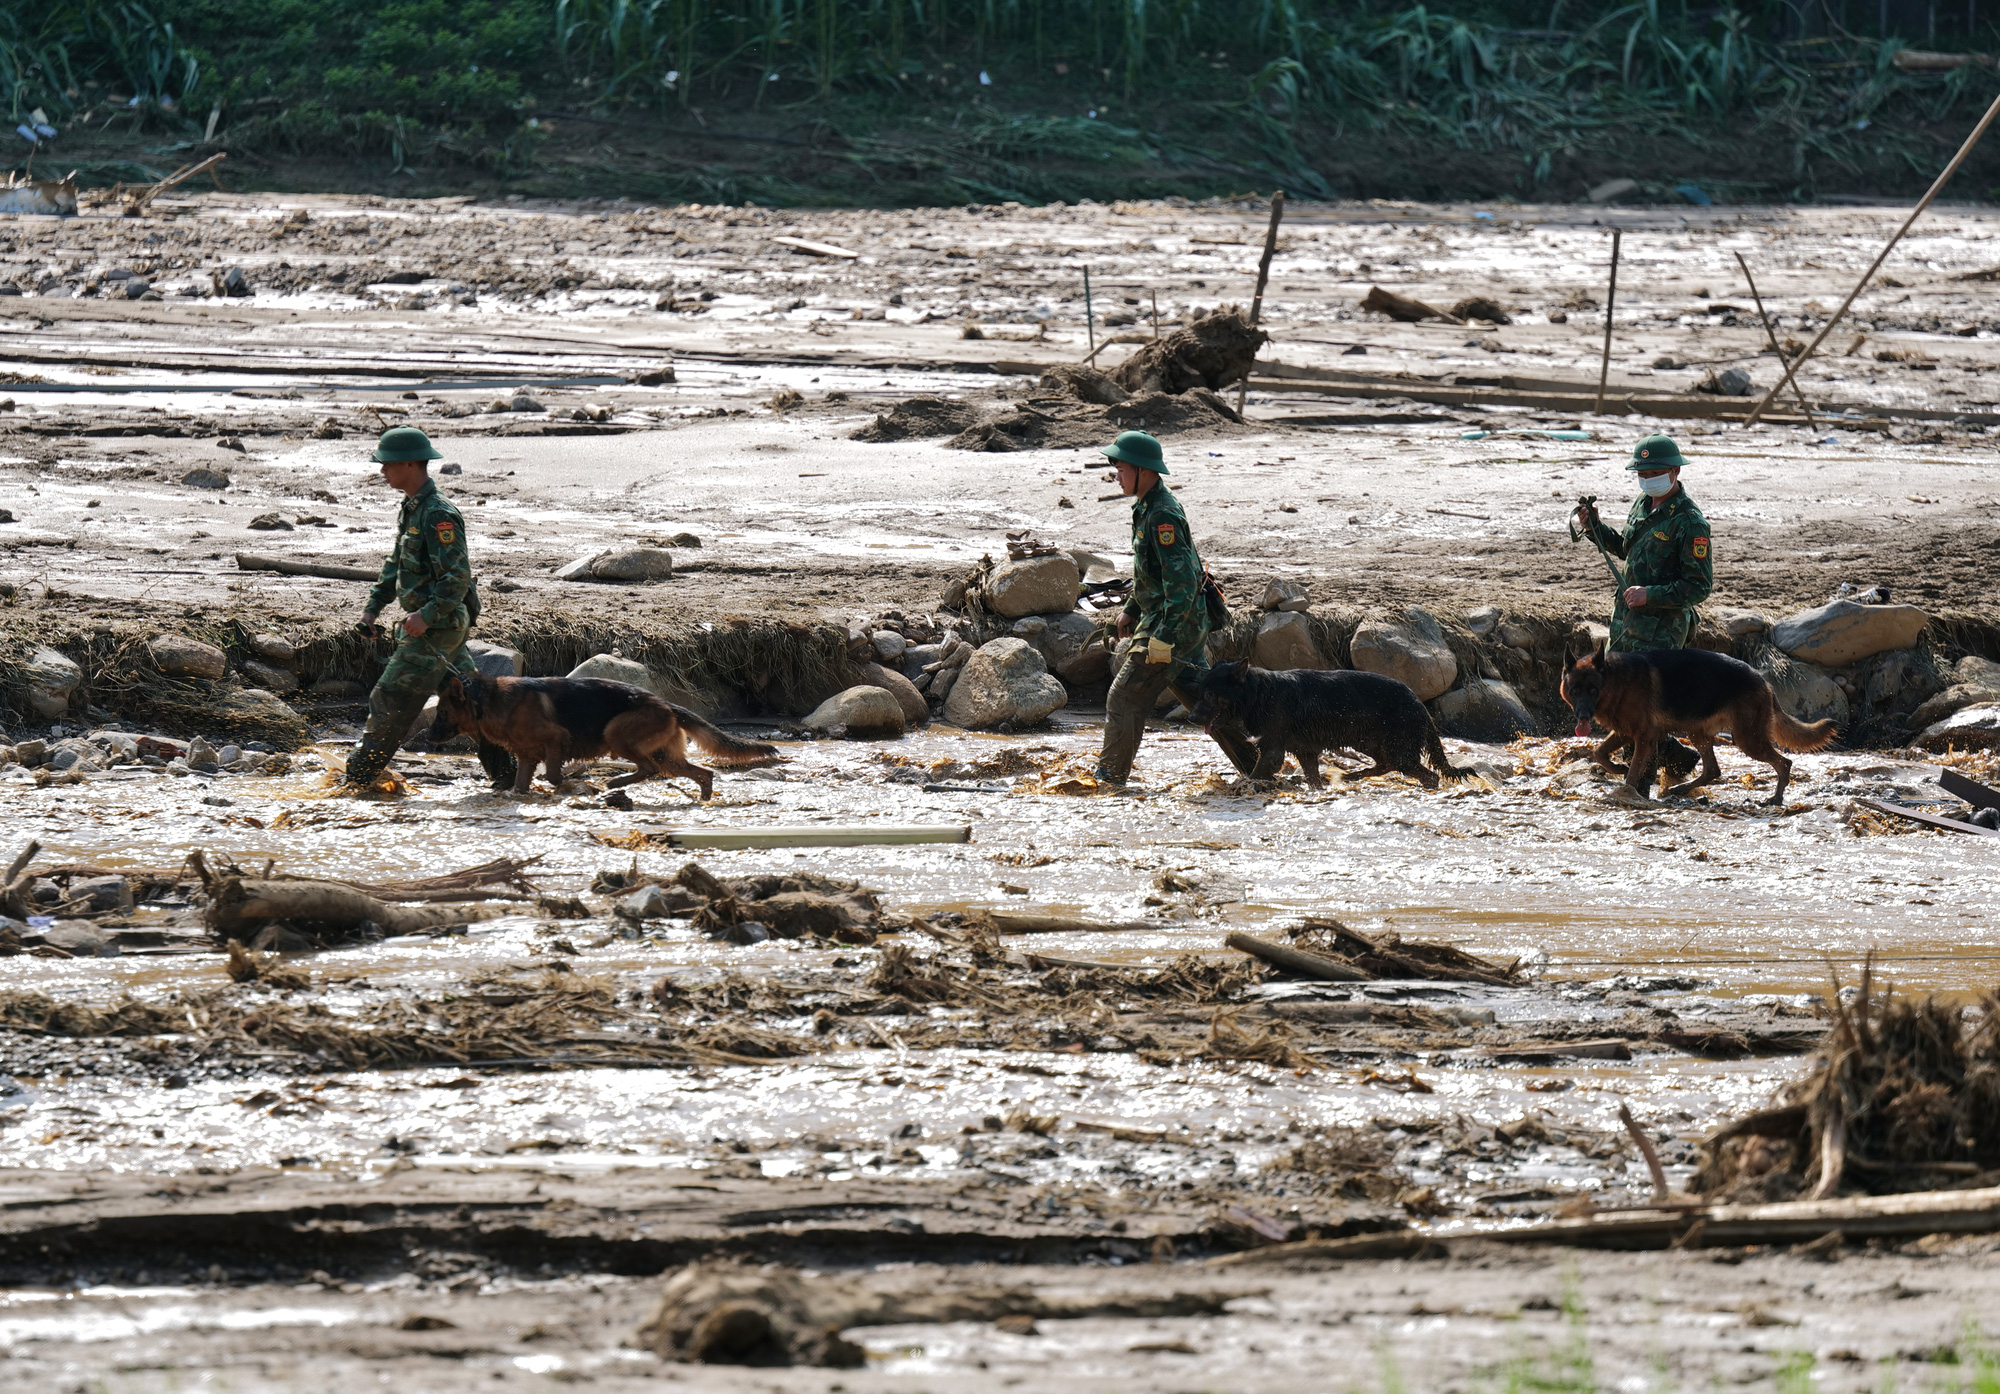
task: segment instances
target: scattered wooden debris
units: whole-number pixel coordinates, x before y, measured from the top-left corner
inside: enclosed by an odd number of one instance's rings
[[[795,250],[819,256],[841,259],[858,259],[858,252],[830,244],[784,235],[777,235],[770,239],[773,243],[789,247]]]
[[[1373,286],[1359,304],[1360,310],[1381,312],[1400,322],[1413,323],[1435,318],[1451,324],[1460,324],[1464,322],[1453,315],[1422,302]]]

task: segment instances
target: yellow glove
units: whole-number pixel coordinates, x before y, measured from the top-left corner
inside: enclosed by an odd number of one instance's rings
[[[1167,663],[1173,659],[1173,649],[1171,645],[1163,642],[1156,638],[1148,638],[1145,663],[1151,665]]]

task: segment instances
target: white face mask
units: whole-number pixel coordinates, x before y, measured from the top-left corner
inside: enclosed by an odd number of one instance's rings
[[[1643,492],[1648,496],[1654,498],[1665,497],[1675,486],[1676,481],[1668,474],[1642,476],[1638,481]]]

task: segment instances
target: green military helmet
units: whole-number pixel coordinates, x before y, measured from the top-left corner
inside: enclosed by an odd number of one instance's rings
[[[383,432],[371,457],[378,463],[424,462],[444,458],[434,447],[425,432],[413,426],[400,426]]]
[[[1164,464],[1162,448],[1156,437],[1141,431],[1126,431],[1119,434],[1110,446],[1100,447],[1101,453],[1112,459],[1144,470],[1163,475],[1170,472]]]
[[[1674,440],[1665,434],[1655,434],[1644,438],[1635,445],[1628,471],[1639,472],[1666,470],[1683,467],[1686,462]]]

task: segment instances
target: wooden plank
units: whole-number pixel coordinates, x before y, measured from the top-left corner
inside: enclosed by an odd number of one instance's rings
[[[378,579],[381,568],[369,569],[333,564],[299,562],[262,554],[240,553],[234,556],[239,569],[245,571],[263,571],[281,574],[343,580],[372,582]]]
[[[1856,801],[1864,807],[1944,830],[1982,836],[2000,836],[2000,832],[1973,824],[1930,813],[1926,811],[1871,798],[1861,798]]]
[[[771,242],[815,255],[841,259],[857,259],[860,253],[833,245],[795,237],[780,235],[771,238]]]
[[[1634,1249],[1666,1248],[1678,1242],[1709,1246],[1807,1242],[1837,1231],[1851,1239],[1915,1237],[1935,1233],[1985,1233],[2000,1230],[2000,1186],[1956,1191],[1930,1191],[1826,1200],[1730,1205],[1673,1205],[1618,1211],[1524,1226],[1479,1226],[1439,1233],[1413,1230],[1277,1245],[1209,1260],[1209,1267],[1229,1267],[1296,1259],[1355,1259],[1411,1256],[1435,1245],[1447,1247],[1468,1241]]]
[[[1940,775],[1938,782],[1945,791],[1962,799],[1976,808],[2000,810],[2000,790],[1996,790],[1950,770],[1943,770]]]
[[[1127,922],[1093,922],[1070,916],[995,913],[991,917],[1001,934],[1024,934],[1159,930],[1168,926],[1143,921]],[[1151,971],[1144,968],[1132,971]]]
[[[1619,1060],[1629,1060],[1633,1057],[1629,1044],[1621,1038],[1600,1038],[1583,1041],[1530,1043],[1489,1049],[1488,1054],[1499,1060],[1513,1059],[1530,1061],[1569,1058]]]
[[[946,843],[966,843],[972,841],[970,825],[881,825],[775,826],[756,828],[693,828],[672,830],[665,836],[669,846],[687,848],[746,849]]]

